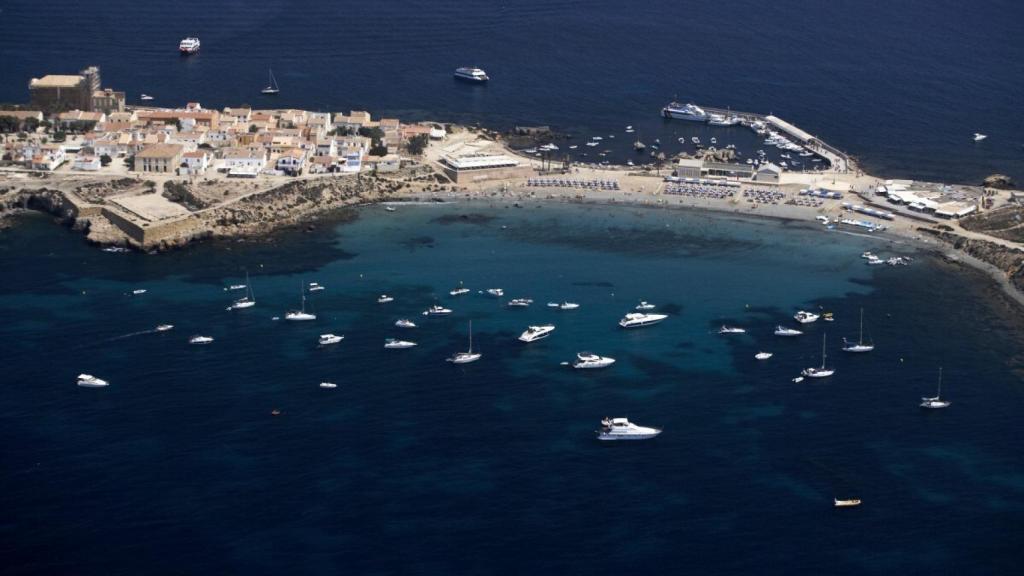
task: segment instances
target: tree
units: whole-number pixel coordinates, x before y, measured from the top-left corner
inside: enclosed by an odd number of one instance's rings
[[[370,155],[378,156],[382,156],[387,155],[388,151],[388,147],[378,142],[371,147],[369,151]]]
[[[0,132],[5,133],[9,133],[16,132],[19,126],[18,119],[12,116],[4,116],[0,115]]]
[[[102,166],[107,166],[112,162],[112,158],[108,155],[104,154],[100,156],[101,167]]]
[[[254,134],[258,132],[259,131],[259,127],[257,125],[253,124],[249,126],[249,130],[248,130],[250,134]]]
[[[369,127],[360,127],[357,133],[361,136],[367,137],[376,142],[384,139],[385,133],[381,128],[377,127],[367,128]]]
[[[429,142],[429,137],[425,134],[420,134],[412,137],[409,141],[406,147],[410,154],[419,155],[425,150]]]

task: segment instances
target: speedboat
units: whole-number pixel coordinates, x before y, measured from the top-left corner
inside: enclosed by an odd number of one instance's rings
[[[804,381],[804,377],[803,376],[799,376],[792,379],[792,382],[797,383],[803,382]]]
[[[168,331],[172,329],[175,327],[171,324],[160,324],[154,329],[158,332]]]
[[[567,302],[562,302],[559,306],[559,310],[574,310],[579,308],[581,306],[577,303]]]
[[[329,382],[321,382],[319,386],[320,388],[331,389],[337,388],[337,384]]]
[[[452,296],[458,296],[469,293],[470,291],[469,289],[464,287],[460,281],[459,286],[460,287],[450,290],[449,294]]]
[[[334,344],[341,342],[345,337],[342,335],[337,335],[329,333],[320,335],[318,340],[318,344],[322,346]]]
[[[134,295],[139,295],[144,294],[148,291],[145,289],[136,289],[132,291],[133,296]]]
[[[746,330],[742,328],[723,325],[720,328],[718,332],[720,334],[742,334],[746,333]]]
[[[862,502],[860,499],[834,499],[834,507],[853,507],[860,506]]]
[[[377,303],[383,304],[384,303],[388,303],[394,301],[394,298],[385,294],[386,295],[382,295],[377,299]]]
[[[802,376],[813,378],[823,378],[831,376],[835,373],[835,368],[826,368],[826,360],[827,356],[826,349],[826,335],[823,333],[822,356],[822,363],[821,367],[811,367],[804,369],[801,373]]]
[[[866,259],[871,259],[876,257],[873,253],[869,251],[866,251],[861,254],[861,258]]]
[[[812,323],[818,320],[820,316],[816,314],[809,312],[800,310],[794,315],[794,319],[798,322],[802,324]]]
[[[396,210],[396,208],[392,206],[385,206],[384,209],[385,211],[390,212],[395,212]]]
[[[803,332],[799,330],[782,326],[781,325],[776,327],[773,335],[780,336],[791,337],[795,336],[799,336],[803,334]]]
[[[986,139],[988,136],[984,134],[979,133],[975,133],[973,138],[975,142],[979,142]]]
[[[401,340],[393,338],[389,338],[385,340],[384,348],[389,349],[404,349],[413,347],[417,345],[415,342]]]
[[[772,353],[768,352],[757,352],[759,353],[755,354],[755,359],[760,360],[765,360],[770,359],[773,355]]]
[[[590,352],[579,352],[576,359],[572,364],[573,368],[580,369],[591,369],[604,368],[614,364],[616,360],[613,358],[599,356]]]
[[[452,310],[443,307],[438,305],[432,306],[422,313],[425,316],[437,316],[448,315],[452,313]]]
[[[223,289],[226,291],[230,291],[241,290],[247,288],[247,284],[233,284]]]
[[[145,94],[141,94],[140,99],[140,100],[145,101],[150,101],[154,99],[152,96]]]
[[[556,302],[548,302],[547,305],[547,307],[552,308],[558,308],[560,307],[560,303]]]
[[[406,328],[416,328],[416,324],[411,321],[407,319],[400,319],[395,322],[395,327]]]
[[[500,297],[504,295],[503,289],[499,288],[491,288],[486,290],[487,294],[488,294],[495,297]]]
[[[620,327],[627,328],[632,328],[648,326],[659,323],[669,316],[662,314],[632,313],[628,313],[619,322]]]
[[[189,338],[189,344],[196,345],[204,345],[212,343],[215,339],[213,337],[200,335],[195,335]]]
[[[77,385],[83,387],[105,387],[109,385],[107,381],[88,374],[79,374],[77,380]]]
[[[642,311],[654,310],[657,306],[646,301],[641,301],[635,308],[635,310]]]
[[[524,298],[518,298],[510,301],[508,304],[509,307],[528,307],[533,301],[532,299]]]
[[[308,291],[312,292],[325,290],[325,287],[321,285],[316,282],[311,282],[308,286]]]
[[[537,326],[529,326],[518,338],[520,341],[529,343],[548,337],[555,329],[555,325],[541,325]]]
[[[601,422],[602,428],[596,432],[598,439],[604,441],[629,440],[641,440],[653,438],[659,435],[663,431],[660,429],[640,426],[632,423],[626,418],[604,418]]]

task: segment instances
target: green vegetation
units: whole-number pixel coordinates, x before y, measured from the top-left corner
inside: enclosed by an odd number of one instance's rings
[[[407,149],[411,155],[421,155],[429,143],[429,136],[425,134],[421,134],[415,136],[410,139],[407,145]]]
[[[112,159],[109,155],[105,154],[104,154],[100,156],[100,158],[101,166],[105,167],[109,165],[112,161]]]

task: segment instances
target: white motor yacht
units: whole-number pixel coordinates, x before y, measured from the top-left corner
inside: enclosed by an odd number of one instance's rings
[[[452,312],[452,310],[438,305],[434,305],[429,308],[422,313],[422,315],[427,316],[437,316],[450,315]]]
[[[378,297],[377,302],[378,303],[380,304],[387,303],[394,301],[394,298],[385,294]]]
[[[401,340],[393,338],[389,338],[385,340],[384,348],[389,349],[404,349],[414,347],[418,344],[414,342]]]
[[[602,428],[596,432],[598,439],[604,441],[631,440],[641,440],[653,438],[659,435],[663,431],[660,429],[640,426],[632,423],[626,418],[606,418],[601,421]]]
[[[319,335],[318,344],[322,346],[335,344],[340,342],[344,339],[344,335],[337,335],[330,333],[326,334]]]
[[[226,287],[225,286],[224,291],[231,291],[242,290],[247,288],[247,284],[233,284]]]
[[[984,134],[980,133],[975,133],[973,138],[975,142],[979,142],[986,139],[988,136]]]
[[[196,345],[204,345],[212,343],[215,339],[213,337],[200,335],[195,335],[189,338],[189,344]]]
[[[575,360],[572,364],[573,368],[580,369],[595,369],[608,367],[615,363],[616,359],[608,357],[604,357],[588,352],[579,352]]]
[[[141,94],[140,96],[140,100],[145,101],[150,101],[154,99],[154,97],[146,94]]]
[[[579,308],[581,306],[577,303],[569,302],[562,302],[559,306],[559,310],[574,310]]]
[[[457,352],[457,353],[445,360],[454,364],[465,364],[477,361],[482,357],[481,353],[473,351],[472,340],[472,323],[470,320],[469,327],[469,340],[468,351],[462,352]]]
[[[532,299],[524,298],[518,298],[510,301],[508,304],[509,307],[527,307],[534,302]]]
[[[742,334],[747,333],[745,329],[737,327],[731,327],[726,325],[722,325],[717,333],[722,334]]]
[[[467,288],[460,282],[458,287],[449,291],[450,296],[458,296],[466,294],[470,292],[470,289]]]
[[[489,77],[484,70],[476,67],[460,67],[455,70],[454,74],[454,78],[471,83],[484,83],[488,81]]]
[[[834,498],[834,507],[856,507],[861,505],[862,501],[859,499],[838,499]]]
[[[107,381],[88,374],[79,374],[77,380],[77,385],[83,387],[92,387],[96,388],[101,387],[105,387],[109,385]]]
[[[801,310],[794,315],[794,319],[798,322],[802,324],[812,323],[818,320],[820,316],[816,314],[809,312]]]
[[[822,363],[821,367],[810,367],[805,369],[801,372],[802,376],[813,378],[823,378],[831,376],[835,373],[834,368],[826,368],[826,361],[827,357],[826,348],[826,335],[823,333],[822,356]]]
[[[645,311],[654,310],[657,306],[646,301],[641,301],[634,309],[640,311]]]
[[[321,382],[319,385],[320,388],[331,389],[337,388],[337,384],[329,382]]]
[[[145,289],[136,289],[132,291],[133,296],[134,295],[139,295],[144,294],[148,291]]]
[[[401,328],[416,328],[416,324],[411,321],[407,319],[400,319],[395,322],[395,326]]]
[[[488,294],[495,297],[502,297],[504,294],[503,289],[499,288],[491,288],[486,290],[487,294]]]
[[[183,55],[191,55],[199,52],[201,45],[199,38],[195,37],[186,37],[179,42],[179,52]]]
[[[941,399],[942,368],[940,366],[939,373],[939,377],[937,389],[937,393],[935,397],[922,397],[922,401],[919,407],[930,409],[940,409],[948,407],[952,402]]]
[[[171,324],[160,324],[154,329],[158,332],[168,331],[172,329],[175,327]]]
[[[636,313],[628,313],[619,322],[620,327],[627,328],[632,328],[648,326],[659,323],[669,316],[662,314]]]
[[[767,352],[757,352],[759,353],[755,354],[755,359],[760,360],[765,360],[770,359],[773,355],[773,353]]]
[[[774,335],[779,336],[791,337],[803,335],[802,331],[796,329],[785,327],[780,325],[775,328]]]
[[[529,343],[548,337],[555,329],[555,325],[542,325],[538,326],[529,326],[518,338],[520,341]]]

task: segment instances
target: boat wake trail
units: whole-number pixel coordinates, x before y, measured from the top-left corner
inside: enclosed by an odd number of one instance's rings
[[[108,342],[121,340],[137,336],[157,333],[158,331],[154,329],[148,329],[150,330],[139,331],[117,336],[112,337],[102,341],[104,342]]]

